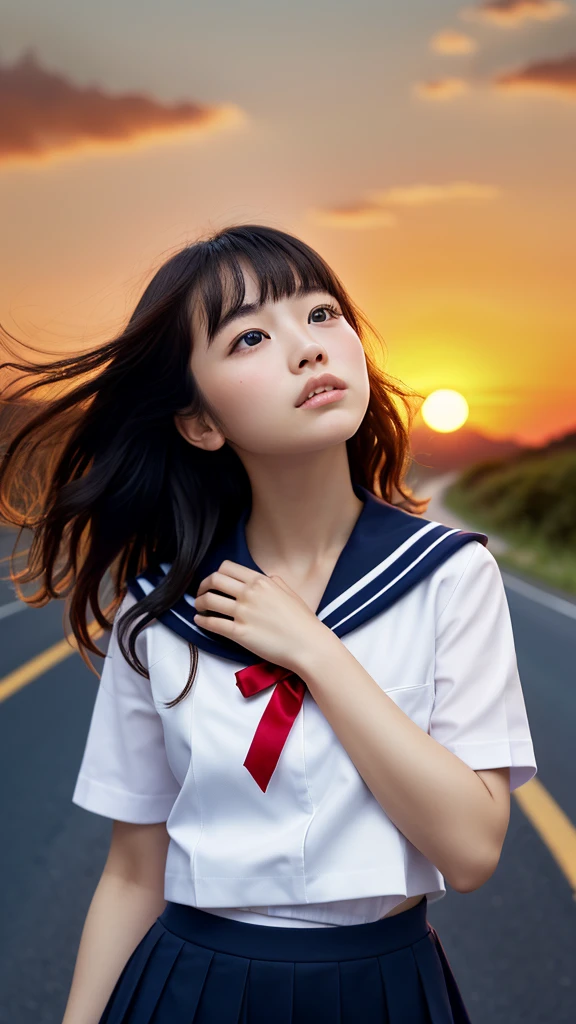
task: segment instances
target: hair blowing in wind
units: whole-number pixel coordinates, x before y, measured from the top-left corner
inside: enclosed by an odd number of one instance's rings
[[[205,552],[225,535],[250,497],[250,482],[241,460],[228,444],[209,452],[186,442],[174,424],[175,413],[199,415],[209,410],[191,372],[191,309],[199,302],[211,340],[229,307],[223,279],[233,282],[232,309],[239,308],[245,296],[240,260],[247,261],[259,281],[261,302],[293,295],[299,283],[329,291],[340,302],[345,318],[361,339],[365,351],[370,383],[370,402],[360,427],[346,443],[352,481],[411,513],[423,513],[429,499],[417,500],[404,480],[410,464],[409,434],[413,413],[410,391],[378,367],[367,334],[381,339],[348,295],[337,276],[314,249],[290,234],[268,226],[242,225],[225,228],[208,238],[183,247],[164,262],[150,280],[129,319],[115,338],[87,351],[42,363],[2,362],[0,370],[20,371],[1,396],[4,408],[16,413],[24,398],[47,389],[36,411],[4,434],[0,467],[0,516],[6,524],[33,531],[25,569],[9,571],[21,599],[38,608],[52,599],[65,598],[72,631],[84,661],[92,668],[87,652],[103,655],[89,633],[88,606],[102,629],[108,629],[126,590],[126,581],[154,561],[172,564],[162,584],[119,619],[119,642],[125,658],[143,677],[149,674],[134,650],[138,633],[183,597]],[[183,699],[193,682],[198,652],[191,643],[191,672],[185,689],[173,703]],[[20,587],[38,580],[38,590],[24,596]],[[6,348],[12,335],[0,327]],[[101,607],[103,587],[110,599]]]

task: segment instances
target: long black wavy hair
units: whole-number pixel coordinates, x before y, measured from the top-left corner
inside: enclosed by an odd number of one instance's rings
[[[237,310],[244,300],[244,281],[240,261],[248,261],[259,283],[261,302],[293,295],[298,287],[326,290],[339,301],[345,318],[361,339],[366,355],[370,386],[369,406],[356,434],[346,441],[352,482],[415,515],[424,512],[430,499],[417,499],[404,480],[410,464],[409,434],[414,412],[410,398],[417,394],[383,371],[369,339],[383,340],[352,301],[335,273],[312,247],[286,232],[263,225],[232,225],[175,252],[153,275],[124,328],[115,338],[90,350],[46,363],[1,363],[0,370],[19,370],[20,387],[2,402],[15,408],[23,397],[43,387],[49,388],[47,401],[25,403],[34,413],[9,436],[0,465],[0,516],[5,523],[33,531],[26,569],[9,573],[20,597],[35,608],[65,596],[72,631],[83,660],[94,671],[87,652],[102,656],[87,621],[88,604],[100,628],[108,630],[127,591],[126,582],[151,563],[171,562],[167,576],[152,592],[123,614],[117,624],[120,647],[128,663],[145,678],[149,676],[135,649],[137,634],[184,595],[204,554],[225,535],[251,497],[249,479],[240,459],[227,443],[212,453],[188,443],[175,427],[174,414],[217,415],[207,405],[190,370],[193,337],[191,312],[197,302],[212,340],[226,311]],[[171,705],[184,698],[195,677],[198,651],[191,643],[191,672],[185,688]],[[114,596],[102,609],[100,591],[108,571]],[[24,597],[20,585],[41,580],[37,592]],[[224,284],[232,281],[232,302]],[[53,397],[57,385],[64,393]],[[14,338],[0,326],[4,337]]]

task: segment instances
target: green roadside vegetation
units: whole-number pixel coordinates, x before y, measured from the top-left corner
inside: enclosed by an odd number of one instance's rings
[[[510,459],[488,460],[469,466],[443,495],[443,503],[472,527],[490,535],[491,531],[509,544],[509,548],[497,558],[500,565],[576,596],[576,450],[568,449],[534,455],[523,453]]]

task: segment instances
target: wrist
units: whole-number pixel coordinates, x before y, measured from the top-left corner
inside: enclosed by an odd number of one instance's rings
[[[334,655],[335,651],[341,649],[342,645],[340,640],[332,630],[320,623],[320,628],[316,631],[303,643],[298,646],[298,650],[292,654],[290,668],[305,681],[307,676],[312,675]]]

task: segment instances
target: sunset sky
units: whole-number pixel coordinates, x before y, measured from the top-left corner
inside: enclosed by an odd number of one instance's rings
[[[300,235],[326,258],[387,342],[386,369],[425,396],[437,388],[455,388],[467,398],[472,428],[535,445],[576,427],[576,354],[574,284],[576,261],[576,5],[554,0],[492,0],[464,5],[443,0],[384,3],[380,0],[275,0],[172,0],[79,5],[71,0],[5,0],[0,26],[0,200],[2,222],[0,321],[10,332],[58,351],[90,346],[111,337],[131,311],[153,270],[178,247],[229,223],[266,223]]]

